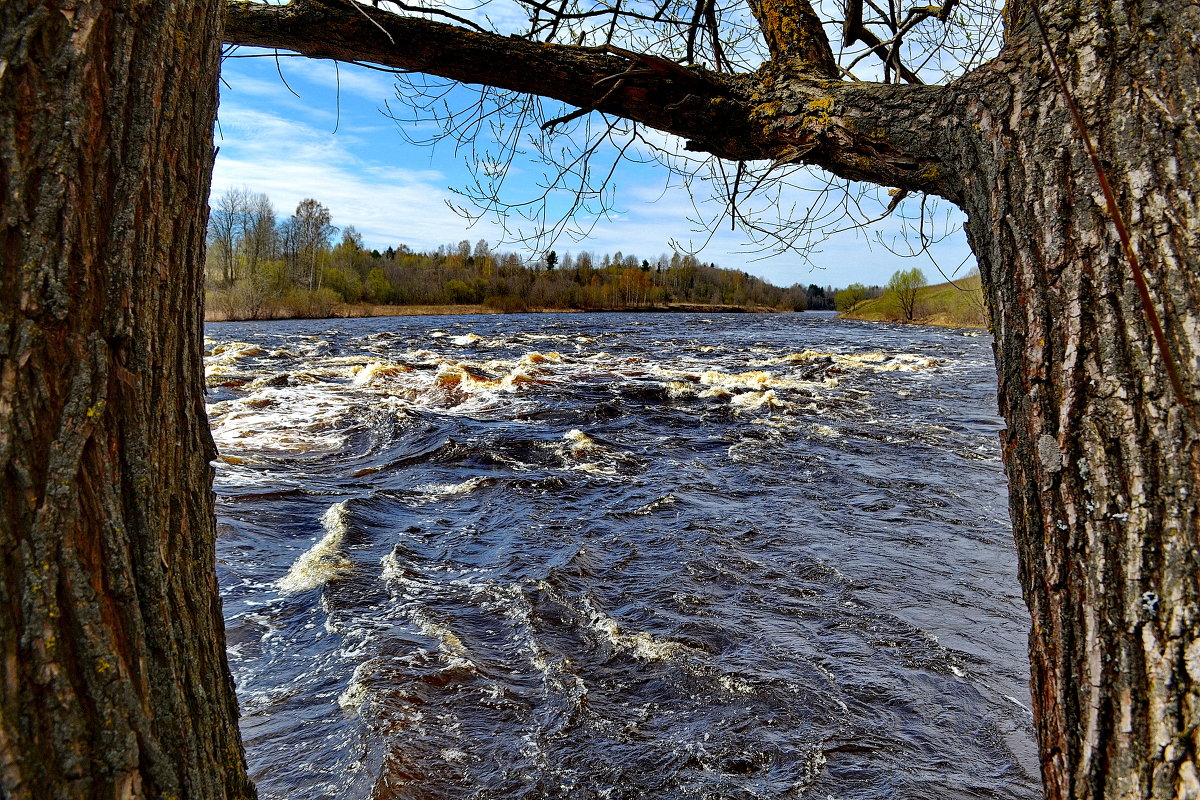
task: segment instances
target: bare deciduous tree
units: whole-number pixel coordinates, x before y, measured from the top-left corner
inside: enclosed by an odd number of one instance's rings
[[[240,249],[247,273],[252,276],[257,275],[262,262],[276,257],[278,251],[275,209],[268,196],[262,193],[249,193],[247,198],[241,231]]]
[[[208,224],[208,237],[209,257],[219,266],[222,285],[231,285],[237,278],[237,251],[244,234],[245,217],[249,200],[246,190],[232,187],[221,195],[210,212]]]
[[[329,240],[337,229],[332,223],[332,218],[329,209],[315,199],[307,198],[299,203],[290,221],[290,230],[295,249],[294,255],[297,274],[293,276],[298,282],[304,283],[309,291],[320,288],[321,274],[319,267],[319,257],[328,248]]]

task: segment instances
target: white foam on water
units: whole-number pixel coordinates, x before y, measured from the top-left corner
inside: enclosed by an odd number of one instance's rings
[[[242,358],[262,355],[265,351],[261,346],[250,343],[235,341],[225,341],[223,342],[214,342],[208,353],[210,358],[219,357],[223,360],[236,360]]]
[[[802,391],[809,395],[830,385],[826,380],[816,381],[793,378],[761,370],[753,370],[742,372],[726,372],[712,369],[699,371],[667,368],[661,365],[653,365],[649,373],[665,379],[668,395],[677,398],[693,394],[703,397],[731,397],[745,392],[788,391]]]
[[[1029,712],[1030,710],[1027,706],[1018,699],[1009,695],[1002,695],[1004,698],[1023,710],[1024,711]]]
[[[396,549],[381,558],[381,580],[386,583],[391,583],[402,589],[412,589],[419,588],[421,584],[409,577],[407,569],[402,565],[397,557]]]
[[[314,391],[306,387],[261,388],[251,394],[209,405],[207,409],[214,441],[222,455],[244,460],[256,453],[304,454],[341,451],[346,445],[346,433],[338,428],[350,410],[349,404],[318,389]]]
[[[637,658],[645,661],[668,660],[676,656],[690,652],[690,648],[680,643],[655,637],[644,631],[629,633],[622,630],[618,622],[602,610],[589,598],[584,598],[583,607],[587,613],[589,626],[617,649],[629,652]]]
[[[619,474],[616,463],[624,459],[623,455],[610,452],[585,433],[577,429],[573,429],[564,433],[562,442],[557,448],[557,453],[567,469],[585,472],[596,475],[611,476]],[[604,461],[595,460],[597,456],[604,457]]]
[[[749,694],[754,691],[753,687],[745,681],[731,675],[726,674],[720,676],[718,680],[719,684],[728,692],[732,694]]]
[[[813,425],[811,429],[812,433],[818,436],[830,439],[839,439],[843,438],[842,433],[838,430],[827,425],[817,423]]]
[[[370,384],[379,383],[388,378],[394,378],[400,375],[412,372],[412,368],[406,365],[390,361],[372,361],[365,365],[351,369],[354,375],[353,382],[355,386],[365,386]]]
[[[577,429],[572,429],[563,434],[563,439],[570,443],[570,449],[574,452],[580,452],[598,449],[597,443],[589,436],[585,433]]]
[[[348,713],[358,713],[368,697],[370,692],[364,680],[369,676],[371,669],[368,662],[363,662],[356,667],[346,688],[339,696],[337,700],[339,706]]]
[[[434,501],[452,496],[470,493],[479,487],[487,484],[487,478],[478,476],[456,484],[427,484],[415,487],[415,491],[427,496],[427,500]]]
[[[277,586],[283,594],[292,594],[319,587],[348,573],[353,567],[353,563],[342,553],[341,548],[347,529],[348,508],[346,500],[332,505],[323,516],[321,522],[326,532],[324,536],[294,562],[286,575],[278,581]]]
[[[448,667],[474,670],[476,665],[471,661],[467,649],[460,638],[446,626],[431,618],[425,608],[417,607],[411,610],[410,617],[417,626],[421,633],[437,642],[438,650],[446,660]]]
[[[556,351],[549,351],[543,352],[535,351],[531,351],[522,356],[518,363],[525,365],[546,364],[556,364],[564,362],[561,354]]]
[[[679,399],[690,396],[695,395],[696,391],[693,385],[682,381],[671,381],[667,383],[667,396],[673,399]]]
[[[815,361],[828,359],[835,365],[844,369],[859,369],[874,372],[901,371],[923,371],[941,366],[941,362],[936,358],[906,353],[887,353],[879,351],[851,354],[807,350],[757,362],[753,365],[760,366],[787,364],[809,364]]]
[[[630,513],[641,516],[650,515],[662,508],[675,504],[678,499],[674,496],[669,494],[643,505]]]
[[[727,453],[731,461],[738,463],[752,463],[758,460],[763,449],[763,443],[755,441],[740,441],[729,446]]]
[[[751,391],[732,396],[729,405],[743,410],[778,409],[786,408],[790,405],[779,398],[774,389],[763,391]]]
[[[597,475],[612,476],[617,475],[618,471],[614,467],[592,462],[587,462],[574,465],[572,469]]]
[[[531,372],[524,367],[518,366],[513,368],[510,372],[501,378],[496,388],[501,391],[511,393],[519,391],[522,386],[527,386],[533,384],[545,383],[546,381],[538,376],[535,372]]]

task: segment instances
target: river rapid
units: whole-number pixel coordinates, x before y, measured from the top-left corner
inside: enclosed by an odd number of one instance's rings
[[[374,798],[811,798],[815,800],[1034,798],[1040,794],[1027,686],[1027,614],[1020,599],[999,447],[990,338],[975,332],[853,322],[809,313],[772,315],[590,314],[432,317],[210,324],[205,330],[209,413],[217,446],[218,571],[250,769],[263,799]]]

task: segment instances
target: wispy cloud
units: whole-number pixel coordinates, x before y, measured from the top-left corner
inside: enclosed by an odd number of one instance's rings
[[[334,135],[280,115],[231,105],[223,116],[224,134],[213,175],[213,192],[216,196],[230,188],[245,186],[270,196],[281,217],[288,215],[305,197],[314,197],[331,209],[335,224],[356,226],[368,244],[382,248],[403,242],[422,249],[466,238],[500,238],[498,231],[484,226],[467,234],[464,221],[447,208],[446,178],[439,170],[366,162],[357,152],[364,142],[354,135]]]
[[[307,59],[292,59],[285,67],[284,75],[296,75],[301,76],[310,83],[328,90],[351,94],[378,107],[382,107],[385,100],[394,96],[395,81],[385,73],[344,65],[337,65],[334,61]]]

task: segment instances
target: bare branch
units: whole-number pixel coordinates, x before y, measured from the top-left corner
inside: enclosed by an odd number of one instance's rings
[[[821,75],[832,77],[838,76],[839,72],[820,18],[816,14],[808,0],[748,0],[751,10],[759,24],[773,59],[778,60],[795,60],[800,68]]]

